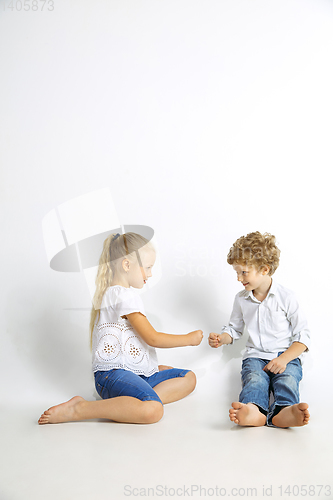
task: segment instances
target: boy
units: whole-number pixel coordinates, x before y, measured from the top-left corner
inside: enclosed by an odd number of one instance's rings
[[[232,265],[237,274],[237,278],[245,288],[236,295],[229,325],[222,328],[222,334],[210,333],[208,341],[210,346],[216,348],[225,344],[229,344],[241,337],[245,325],[249,335],[242,363],[242,390],[239,397],[239,402],[233,402],[229,414],[230,420],[241,426],[259,426],[266,425],[280,427],[302,426],[308,424],[310,416],[307,403],[299,403],[299,383],[302,378],[302,368],[300,358],[303,352],[308,350],[310,343],[309,332],[306,321],[292,292],[272,280],[272,276],[278,267],[280,252],[275,243],[275,237],[267,233],[254,232],[240,238],[235,242],[228,253],[227,262]],[[270,407],[269,403],[270,390],[273,394],[275,400]]]

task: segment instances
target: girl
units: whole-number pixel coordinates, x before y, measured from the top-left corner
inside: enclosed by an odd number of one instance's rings
[[[163,414],[163,405],[183,398],[194,390],[197,379],[192,371],[158,365],[155,348],[160,348],[199,345],[203,337],[203,331],[197,330],[181,336],[157,332],[147,320],[141,298],[134,292],[133,288],[141,289],[152,274],[152,270],[155,260],[155,251],[151,243],[139,234],[130,232],[125,234],[112,234],[105,240],[96,278],[96,290],[93,302],[90,325],[93,360],[93,367],[96,389],[102,400],[88,402],[78,395],[65,403],[52,407],[44,412],[38,421],[39,424],[55,423],[89,419],[109,419],[114,421],[132,423],[153,423],[159,421]]]

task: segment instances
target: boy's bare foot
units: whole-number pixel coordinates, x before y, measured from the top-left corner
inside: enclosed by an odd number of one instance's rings
[[[283,408],[278,414],[273,417],[272,422],[275,426],[284,428],[288,427],[299,426],[303,426],[308,424],[310,416],[307,403],[300,403],[294,405]]]
[[[45,411],[41,416],[38,421],[40,425],[44,424],[66,422],[70,421],[77,420],[77,416],[76,411],[78,403],[85,400],[79,396],[75,396],[67,402],[54,406]]]
[[[266,416],[262,413],[261,413],[256,405],[251,403],[245,404],[238,402],[233,402],[232,407],[229,411],[229,416],[230,420],[241,426],[262,426],[266,424]]]

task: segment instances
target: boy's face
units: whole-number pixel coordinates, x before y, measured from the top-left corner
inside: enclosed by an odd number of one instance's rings
[[[267,266],[263,267],[260,271],[255,268],[256,267],[238,264],[234,264],[233,267],[237,274],[237,278],[242,284],[247,291],[256,290],[261,288],[266,283],[268,278],[270,279],[268,273],[269,269]]]

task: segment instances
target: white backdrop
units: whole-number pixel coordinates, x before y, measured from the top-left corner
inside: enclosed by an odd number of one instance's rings
[[[230,402],[238,396],[241,352],[245,342],[214,351],[208,347],[207,336],[228,321],[234,296],[241,288],[225,258],[229,248],[238,236],[257,230],[275,234],[283,256],[275,279],[296,292],[313,332],[313,348],[302,388],[303,399],[315,404],[327,397],[327,381],[330,377],[331,311],[331,283],[332,215],[331,192],[333,89],[333,4],[325,0],[210,0],[204,1],[182,0],[93,0],[49,0],[25,12],[21,2],[0,1],[1,203],[2,225],[1,348],[2,396],[12,401],[57,403],[77,394],[90,399],[94,396],[88,339],[90,297],[82,274],[51,271],[43,243],[42,218],[59,204],[108,186],[122,224],[145,224],[155,229],[162,269],[162,279],[143,295],[148,317],[157,330],[178,333],[201,328],[206,336],[201,346],[158,351],[160,362],[191,368],[198,374],[198,398],[218,394]]]

